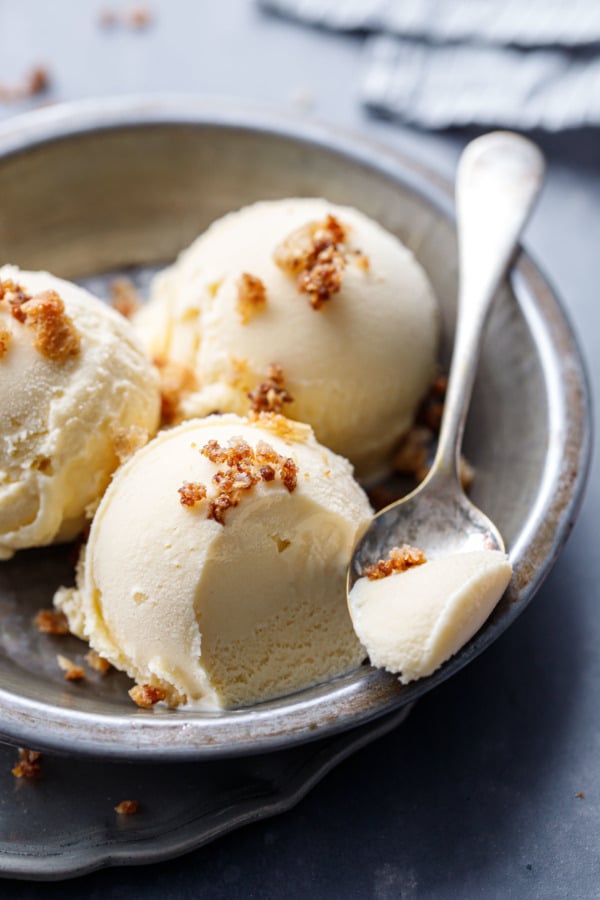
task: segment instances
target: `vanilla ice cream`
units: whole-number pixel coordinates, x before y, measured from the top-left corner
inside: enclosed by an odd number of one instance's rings
[[[361,577],[355,583],[349,595],[349,606],[356,633],[364,646],[373,665],[400,674],[400,681],[405,684],[432,673],[459,650],[479,629],[500,599],[510,580],[512,569],[505,554],[499,551],[481,550],[435,559],[377,580]]]
[[[160,434],[117,472],[97,511],[79,570],[76,589],[60,589],[54,603],[66,613],[71,628],[102,656],[172,705],[184,704],[207,709],[239,706],[294,691],[354,668],[365,656],[353,630],[346,603],[345,576],[353,545],[371,519],[371,508],[347,461],[317,443],[309,427],[269,413],[250,421],[231,414],[187,422]]]
[[[313,426],[318,440],[350,459],[362,479],[380,474],[387,468],[392,448],[411,424],[418,404],[433,378],[438,334],[437,307],[428,279],[411,252],[393,235],[354,208],[338,206],[321,199],[290,199],[257,203],[216,221],[172,266],[155,278],[150,302],[134,320],[150,355],[164,362],[169,360],[187,372],[175,420],[219,411],[246,414],[251,400]],[[275,387],[286,388],[285,407],[278,391],[269,393],[270,368],[275,363],[281,376]],[[267,405],[273,398],[280,406]]]
[[[0,559],[7,559],[18,549],[45,545],[76,536],[106,487],[128,443],[138,443],[155,433],[158,424],[160,403],[157,377],[129,323],[81,288],[44,272],[26,272],[9,265],[0,268]]]

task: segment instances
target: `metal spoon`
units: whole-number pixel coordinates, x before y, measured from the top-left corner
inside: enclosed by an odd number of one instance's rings
[[[455,341],[437,453],[427,477],[413,492],[379,512],[356,547],[349,567],[347,583],[348,593],[367,565],[387,556],[392,548],[406,543],[424,550],[428,559],[481,549],[505,549],[497,527],[464,495],[459,476],[460,448],[478,362],[482,336],[491,304],[515,251],[518,239],[540,189],[544,171],[544,160],[538,148],[527,139],[509,132],[494,132],[476,139],[467,146],[459,163],[456,182],[456,195],[460,280]]]

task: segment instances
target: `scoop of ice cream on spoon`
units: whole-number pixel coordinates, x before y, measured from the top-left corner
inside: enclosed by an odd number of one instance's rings
[[[511,568],[499,530],[465,495],[459,479],[460,449],[476,371],[482,337],[492,301],[512,259],[520,235],[540,189],[545,165],[539,149],[526,138],[507,132],[495,132],[471,141],[462,155],[457,172],[456,197],[460,276],[456,334],[438,450],[428,476],[414,492],[378,513],[356,547],[350,564],[347,583],[349,607],[355,630],[374,664],[399,674],[403,683],[431,674],[477,632],[502,595],[511,577]]]

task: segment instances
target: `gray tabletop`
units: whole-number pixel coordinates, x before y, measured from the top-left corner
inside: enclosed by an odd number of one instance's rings
[[[494,646],[462,672],[423,700],[402,727],[343,763],[297,807],[286,815],[249,826],[185,857],[149,867],[108,870],[59,884],[1,883],[1,897],[204,897],[545,898],[591,898],[600,896],[600,706],[598,702],[600,632],[598,526],[600,499],[597,464],[593,464],[586,499],[569,543],[531,607]],[[366,133],[372,138],[412,153],[450,178],[466,133],[430,135],[369,118],[357,102],[362,38],[318,32],[260,13],[249,0],[221,3],[151,0],[152,21],[146,29],[99,27],[99,11],[112,5],[79,0],[0,2],[0,83],[16,82],[29,66],[45,63],[52,78],[46,101],[142,91],[175,90],[257,100]],[[537,137],[549,160],[547,185],[524,241],[563,299],[578,334],[593,384],[600,375],[600,318],[597,295],[600,272],[600,134],[590,131]],[[0,106],[2,118],[40,103],[42,97]]]

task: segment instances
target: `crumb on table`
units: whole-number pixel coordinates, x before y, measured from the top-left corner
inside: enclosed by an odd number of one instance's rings
[[[44,65],[38,64],[29,69],[20,84],[9,86],[0,84],[0,102],[14,102],[26,99],[44,93],[48,88],[50,84],[50,77],[49,70]]]
[[[114,807],[114,811],[119,815],[134,815],[138,813],[139,809],[139,802],[136,800],[123,800],[118,804]]]

